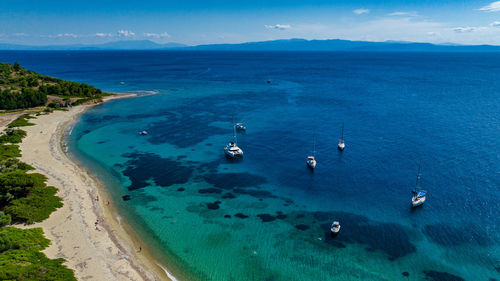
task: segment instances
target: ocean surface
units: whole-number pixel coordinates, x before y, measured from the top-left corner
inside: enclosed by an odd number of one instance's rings
[[[26,68],[57,77],[91,84],[110,92],[139,92],[139,97],[112,101],[90,109],[73,129],[68,141],[71,153],[102,179],[121,215],[154,252],[160,262],[182,280],[500,280],[500,54],[297,52],[222,52],[114,51],[60,52],[0,52],[0,62],[19,62]],[[237,134],[238,144],[244,151],[244,159],[235,161],[224,157],[223,146],[232,139],[232,116],[238,122],[245,122],[248,131]],[[421,187],[429,192],[423,207],[411,210],[410,204],[419,162],[422,166]],[[318,164],[314,172],[306,167],[306,158],[313,149],[314,139]],[[340,221],[342,228],[337,238],[330,237],[329,226],[334,219]],[[344,122],[346,150],[341,153],[335,148]],[[149,131],[147,136],[138,135],[141,130]]]

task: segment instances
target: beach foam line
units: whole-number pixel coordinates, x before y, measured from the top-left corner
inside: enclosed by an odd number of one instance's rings
[[[161,92],[158,90],[138,90],[136,91],[131,91],[126,93],[137,94],[139,96],[146,96],[158,94]]]
[[[175,281],[180,281],[174,277],[169,271],[168,273],[168,270],[159,264],[157,263],[156,262],[157,266],[158,266],[163,269],[165,273],[168,277],[170,280]]]

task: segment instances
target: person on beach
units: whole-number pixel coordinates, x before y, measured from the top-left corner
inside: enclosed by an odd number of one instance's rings
[[[98,225],[99,221],[98,219],[94,222],[95,228],[95,229],[99,231]]]

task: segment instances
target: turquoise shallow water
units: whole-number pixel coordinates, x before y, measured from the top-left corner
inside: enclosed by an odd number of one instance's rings
[[[500,107],[499,54],[334,53],[98,52],[11,52],[2,55],[38,71],[63,78],[90,83],[109,91],[156,91],[156,95],[113,101],[89,110],[75,127],[69,140],[70,150],[105,182],[119,210],[173,273],[181,278],[195,280],[500,280],[499,192],[500,180]],[[230,161],[224,157],[222,147],[231,139],[231,118],[247,123],[248,131],[237,136],[245,155],[243,161]],[[412,211],[409,206],[418,161],[422,161],[422,186],[430,192],[424,207]],[[315,135],[318,165],[313,174],[306,167],[305,158],[311,149]],[[347,149],[340,154],[335,147],[344,120]],[[340,220],[343,230],[334,240],[329,235],[329,225],[333,219]],[[148,136],[139,136],[139,130],[148,130]]]

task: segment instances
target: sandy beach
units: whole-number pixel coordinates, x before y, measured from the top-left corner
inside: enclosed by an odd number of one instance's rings
[[[107,204],[107,193],[101,183],[94,178],[85,168],[80,166],[69,158],[62,143],[66,128],[74,123],[77,117],[92,105],[83,105],[72,108],[68,111],[56,111],[47,115],[41,115],[34,119],[30,120],[35,126],[23,127],[27,132],[27,136],[20,146],[22,153],[22,161],[28,163],[36,168],[36,172],[46,175],[48,179],[48,184],[58,188],[58,194],[63,200],[64,205],[43,222],[20,227],[26,228],[40,227],[44,230],[45,236],[51,240],[51,244],[44,252],[50,258],[66,258],[66,265],[73,270],[77,280],[171,280],[159,265],[155,263],[145,246],[140,244],[137,238],[126,232],[124,227],[119,223],[118,215],[114,210],[111,204]],[[123,98],[124,96],[113,96],[106,99]],[[98,219],[97,230],[94,224]]]

